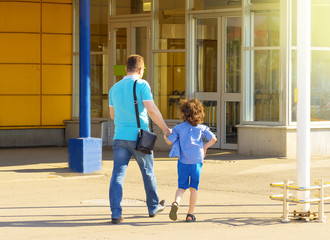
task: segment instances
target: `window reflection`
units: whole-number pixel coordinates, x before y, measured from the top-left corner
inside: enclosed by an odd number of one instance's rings
[[[108,0],[90,0],[90,36],[91,58],[91,117],[99,117],[106,118],[108,105],[107,97],[108,91],[108,13]],[[73,117],[79,117],[79,23],[79,0],[74,2],[75,19],[74,22],[74,52],[75,50],[73,61],[74,72],[73,87]]]
[[[217,101],[203,100],[205,101],[201,101],[203,106],[205,115],[203,123],[209,127],[212,132],[216,135],[217,135]]]
[[[133,40],[134,38],[133,45],[133,52],[140,55],[144,57],[144,60],[146,69],[144,72],[143,78],[147,80],[146,78],[147,74],[147,64],[148,60],[147,47],[148,49],[147,42],[147,27],[136,27],[134,28],[133,29]]]
[[[217,9],[233,7],[240,7],[242,2],[241,0],[190,0],[190,6],[191,10],[198,10]]]
[[[120,81],[126,74],[125,66],[127,57],[127,28],[117,28],[119,29],[115,29],[114,33],[115,35],[115,56],[114,69],[114,73],[116,80],[116,82]]]
[[[196,67],[197,75],[196,92],[216,92],[217,90],[217,35],[218,28],[217,25],[217,19],[216,18],[212,19],[197,19],[196,40]]]
[[[233,144],[237,144],[237,128],[236,126],[240,124],[240,103],[238,102],[226,102],[225,108],[226,116],[226,122],[225,135],[226,137],[225,142],[228,143]]]
[[[259,50],[255,50],[254,53],[254,73],[253,89],[254,97],[253,95],[254,103],[254,121],[271,121],[275,122],[279,121],[279,104],[280,88],[279,55],[279,50],[271,50],[267,51]]]
[[[255,13],[254,16],[254,46],[279,46],[279,15],[278,13],[270,12],[265,12],[261,13]]]
[[[150,13],[151,11],[151,0],[133,0],[135,1],[129,0],[111,0],[111,15],[124,15],[135,14]],[[104,0],[107,1],[109,0]]]
[[[312,78],[311,85],[311,121],[330,121],[330,68],[329,70],[330,62],[330,51],[312,51],[312,57],[311,80]]]
[[[330,32],[327,30],[329,26],[330,18],[329,14],[330,10],[330,1],[326,0],[312,0],[311,3],[312,4],[311,9],[311,42],[312,46],[319,47],[330,47]]]
[[[226,79],[225,92],[232,93],[240,93],[241,89],[241,31],[241,18],[238,17],[234,18],[227,18],[226,21]]]
[[[329,80],[330,72],[329,68],[330,62],[330,52],[328,48],[330,47],[330,38],[329,31],[324,31],[324,29],[328,27],[326,26],[330,20],[330,15],[328,14],[330,10],[330,4],[328,1],[320,0],[311,0],[311,42],[312,46],[311,59],[311,121],[330,121],[330,78]],[[291,119],[293,122],[297,121],[297,105],[296,101],[297,85],[297,49],[291,49],[292,57],[291,62],[292,66],[291,75]],[[292,45],[293,47],[297,45],[297,0],[292,0]],[[318,48],[316,51],[313,47]]]
[[[108,55],[97,54],[95,55],[91,55],[91,116],[96,118],[99,117],[107,117],[107,109],[108,105],[107,98],[107,93],[108,87],[107,83],[108,75],[107,71]]]
[[[265,4],[276,3],[280,3],[280,0],[250,0],[251,4]]]
[[[246,112],[247,120],[250,121],[275,122],[279,122],[280,96],[280,14],[278,1],[255,0],[256,1],[251,1],[250,15],[246,16],[251,19],[251,25],[247,28],[251,31],[245,35],[246,40],[245,53],[247,75],[245,73],[246,82],[248,82],[249,95],[246,101],[250,104]],[[253,4],[258,5],[258,8],[254,8]]]
[[[102,52],[103,51],[107,51],[108,47],[108,19],[107,21],[108,15],[108,6],[107,1],[102,0],[102,1],[91,0],[90,3],[90,11],[91,15],[90,20],[90,25],[91,47],[91,51],[93,52],[98,51]]]
[[[330,71],[329,67],[330,63],[330,51],[312,51],[311,67],[311,102],[310,100],[311,108],[311,121],[330,121]],[[293,55],[292,60],[292,98],[292,115],[291,117],[292,121],[297,121],[297,104],[295,100],[297,98],[296,94],[297,84],[297,55],[295,50],[292,55]]]
[[[160,0],[155,2],[155,15],[154,38],[154,49],[158,50],[159,49],[165,50],[174,49],[185,49],[185,1],[169,0]]]
[[[183,52],[181,53],[155,53],[153,57],[154,61],[153,68],[154,66],[154,74],[153,78],[154,82],[154,99],[164,118],[169,119],[180,119],[179,112],[178,114],[179,100],[185,97],[185,53]]]
[[[297,119],[297,52],[296,50],[292,50],[291,65],[292,63],[291,72],[291,81],[292,85],[291,96],[291,121],[295,122]]]

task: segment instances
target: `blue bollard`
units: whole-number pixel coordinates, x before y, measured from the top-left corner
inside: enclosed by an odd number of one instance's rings
[[[79,125],[79,132],[80,138],[76,139],[69,139],[69,168],[76,172],[85,173],[89,173],[101,170],[102,164],[102,140],[98,138],[91,138],[91,112],[90,108],[91,106],[90,101],[91,97],[90,84],[90,14],[90,0],[80,0],[79,5],[79,27],[80,31],[79,38],[80,49],[79,50],[80,54],[79,59],[80,87],[79,104],[80,102],[79,111],[79,116],[80,120]]]

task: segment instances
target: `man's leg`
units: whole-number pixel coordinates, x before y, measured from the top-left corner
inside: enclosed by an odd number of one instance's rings
[[[130,151],[125,147],[125,141],[121,140],[114,140],[113,146],[114,158],[113,170],[111,179],[109,192],[110,206],[112,214],[112,219],[118,219],[121,217],[122,213],[121,200],[122,202],[122,192],[123,184],[126,173],[127,168],[131,155]]]
[[[137,151],[136,151],[133,146],[133,155],[135,158],[138,164],[143,177],[145,191],[146,193],[146,199],[149,215],[152,216],[157,212],[159,205],[159,199],[157,191],[157,184],[155,175],[154,170],[153,161],[154,163],[153,154],[145,154],[141,152]],[[135,147],[135,143],[133,143],[134,145]]]

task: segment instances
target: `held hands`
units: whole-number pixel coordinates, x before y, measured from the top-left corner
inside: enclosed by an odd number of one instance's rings
[[[171,135],[172,131],[172,129],[168,128],[166,132],[164,132],[164,137],[169,137]]]
[[[164,134],[164,139],[167,144],[170,145],[173,143],[168,140],[168,135],[169,137],[172,132],[172,129],[169,129],[169,134],[167,135],[168,134]]]

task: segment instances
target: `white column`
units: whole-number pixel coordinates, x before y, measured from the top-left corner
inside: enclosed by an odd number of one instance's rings
[[[301,187],[306,187],[310,186],[310,80],[311,72],[310,74],[311,64],[311,0],[298,0],[297,3],[297,84],[298,92],[297,115],[297,185]],[[298,192],[298,199],[308,199],[311,193],[309,192]],[[306,212],[309,210],[310,204],[302,204],[298,210],[301,212]]]

